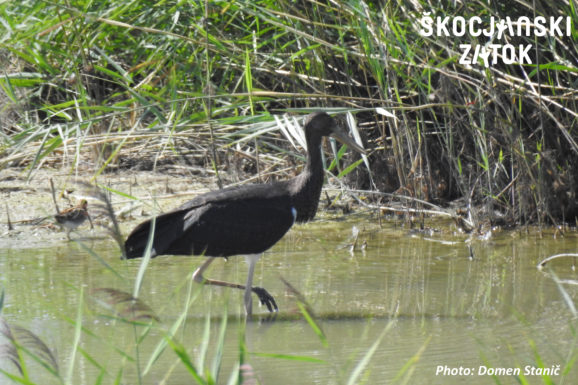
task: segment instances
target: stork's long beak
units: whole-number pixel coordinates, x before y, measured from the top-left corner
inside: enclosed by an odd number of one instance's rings
[[[341,127],[335,126],[330,136],[333,137],[342,143],[346,145],[355,151],[362,154],[366,154],[366,151],[349,136]]]

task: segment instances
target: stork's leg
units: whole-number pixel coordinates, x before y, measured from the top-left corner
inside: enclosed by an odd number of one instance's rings
[[[216,258],[208,257],[199,268],[197,268],[193,274],[193,279],[195,282],[225,287],[240,289],[245,291],[244,298],[245,309],[247,314],[250,315],[252,308],[251,292],[254,292],[258,296],[261,303],[266,306],[270,312],[279,310],[274,299],[264,288],[258,287],[252,287],[252,283],[255,265],[259,258],[259,255],[248,255],[249,271],[246,285],[231,283],[223,281],[208,279],[202,275],[205,271]]]
[[[208,283],[209,280],[205,279],[203,275],[204,272],[210,265],[215,259],[216,258],[207,257],[209,258],[206,258],[204,263],[196,269],[192,276],[194,281],[200,283]]]

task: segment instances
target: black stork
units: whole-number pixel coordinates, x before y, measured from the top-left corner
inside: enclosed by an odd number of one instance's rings
[[[232,187],[206,193],[196,197],[174,210],[139,224],[131,233],[125,243],[126,258],[138,258],[143,256],[148,242],[152,220],[155,220],[151,257],[162,255],[201,255],[209,258],[193,273],[193,280],[206,284],[230,287],[245,290],[244,301],[246,314],[251,316],[252,310],[251,292],[255,293],[262,304],[267,306],[269,311],[278,310],[275,300],[265,289],[252,286],[254,268],[261,254],[278,242],[295,222],[303,223],[313,219],[317,210],[324,177],[321,155],[322,136],[331,136],[361,153],[365,153],[326,112],[314,112],[306,117],[304,127],[308,152],[306,166],[299,175],[289,180],[268,184],[257,184]],[[249,264],[246,285],[213,280],[204,278],[203,274],[216,257],[228,257],[235,255],[246,255]]]

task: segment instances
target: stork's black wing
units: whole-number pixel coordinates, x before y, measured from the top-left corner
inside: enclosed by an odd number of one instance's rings
[[[218,199],[196,199],[171,212],[156,217],[152,256],[163,255],[186,255],[227,256],[260,253],[270,248],[287,232],[294,222],[294,213],[288,197],[284,195],[251,197],[225,194]],[[137,258],[143,255],[149,236],[151,220],[138,225],[128,238],[125,244],[127,258]]]

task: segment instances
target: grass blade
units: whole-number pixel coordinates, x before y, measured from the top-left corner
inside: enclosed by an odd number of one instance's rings
[[[251,354],[256,356],[270,358],[287,360],[294,361],[314,363],[324,364],[328,364],[328,362],[324,360],[317,358],[309,356],[305,356],[288,354],[264,353],[255,352],[251,352]]]
[[[71,351],[70,356],[68,360],[69,364],[65,380],[65,383],[69,385],[74,385],[73,378],[75,364],[77,351],[78,351],[82,333],[82,320],[83,308],[84,304],[83,299],[84,288],[80,287],[79,302],[78,306],[74,332],[74,337]]]
[[[154,237],[156,221],[156,216],[151,219],[150,225],[149,236],[142,261],[139,267],[134,286],[133,297],[138,298],[139,294],[144,278],[145,273],[151,258],[151,254]]]
[[[363,373],[380,344],[383,339],[387,333],[391,328],[393,326],[393,322],[389,322],[384,329],[380,335],[370,348],[365,354],[361,360],[356,366],[351,374],[347,383],[347,385],[356,385],[359,378]]]
[[[318,337],[324,347],[328,347],[328,343],[327,338],[321,328],[313,318],[307,309],[306,305],[301,302],[302,301],[297,301],[297,304],[302,314],[309,325],[314,332]]]
[[[177,355],[186,368],[198,384],[203,385],[209,385],[201,376],[196,368],[192,362],[191,358],[182,344],[179,343],[172,338],[167,338],[167,342],[172,349]]]
[[[228,322],[228,311],[226,306],[222,317],[221,324],[218,337],[216,344],[216,349],[213,360],[211,373],[214,379],[218,382],[218,375],[220,371],[224,349],[225,343],[225,339]]]

